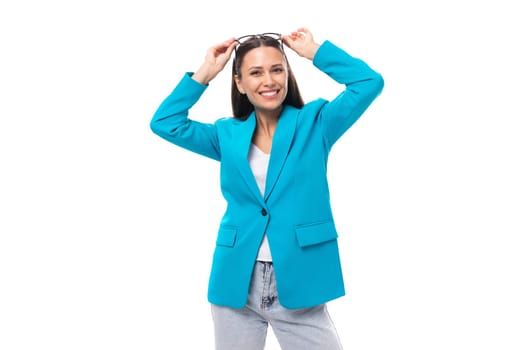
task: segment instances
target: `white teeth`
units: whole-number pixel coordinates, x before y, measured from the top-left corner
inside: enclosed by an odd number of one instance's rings
[[[271,92],[264,92],[260,94],[263,96],[272,96],[277,94],[277,91],[273,91]]]

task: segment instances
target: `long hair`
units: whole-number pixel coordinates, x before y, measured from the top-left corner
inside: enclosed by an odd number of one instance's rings
[[[241,94],[237,87],[235,80],[235,76],[241,77],[240,68],[243,62],[245,55],[252,49],[260,47],[273,47],[279,50],[284,57],[288,73],[288,90],[283,104],[287,104],[299,108],[303,108],[304,104],[297,82],[288,61],[283,48],[282,42],[272,37],[261,35],[256,35],[241,43],[237,48],[232,65],[231,97],[232,109],[234,118],[242,120],[246,119],[254,109],[254,107],[245,94]]]

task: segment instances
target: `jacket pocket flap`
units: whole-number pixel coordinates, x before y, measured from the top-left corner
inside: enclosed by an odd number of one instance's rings
[[[237,230],[236,228],[226,227],[221,227],[219,230],[216,243],[217,245],[224,246],[233,247],[235,243]]]
[[[338,237],[333,220],[328,222],[318,223],[314,224],[298,226],[296,228],[296,236],[300,247],[303,247],[321,243],[332,240],[336,239]]]

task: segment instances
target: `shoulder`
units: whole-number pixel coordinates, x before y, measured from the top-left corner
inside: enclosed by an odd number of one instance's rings
[[[322,108],[325,104],[329,102],[329,101],[323,98],[318,98],[316,99],[311,101],[305,104],[302,109],[303,110],[307,111],[312,110],[318,110]]]
[[[245,121],[232,117],[233,116],[226,116],[228,117],[223,117],[218,119],[215,121],[215,125],[219,128],[226,128],[234,126],[240,124],[241,124]]]
[[[320,112],[323,108],[329,101],[323,98],[318,98],[316,99],[311,101],[305,104],[301,109],[299,115],[304,116],[314,116],[320,113]]]
[[[238,130],[242,130],[246,129],[247,130],[251,129],[249,124],[255,124],[253,119],[253,123],[249,123],[248,120],[242,120],[229,116],[231,117],[224,117],[216,120],[214,125],[218,133],[220,138],[225,137],[232,137],[233,133],[239,132]]]

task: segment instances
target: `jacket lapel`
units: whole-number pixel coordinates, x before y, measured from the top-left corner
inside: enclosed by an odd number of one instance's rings
[[[254,176],[248,161],[248,155],[254,130],[255,130],[256,122],[255,114],[253,112],[246,120],[239,123],[234,129],[233,137],[235,150],[234,151],[236,157],[235,162],[239,169],[240,173],[248,188],[254,195],[261,204],[263,204],[261,195]]]
[[[264,202],[269,198],[280,175],[288,155],[296,128],[298,109],[286,105],[279,119],[272,143],[272,147],[267,174],[265,189]],[[255,179],[248,162],[248,154],[256,124],[256,118],[253,111],[250,116],[244,121],[238,124],[233,135],[236,158],[235,162],[238,166],[241,175],[250,190],[263,205],[264,203]]]
[[[279,119],[275,133],[272,142],[272,147],[266,182],[264,200],[266,201],[271,194],[282,170],[289,153],[293,137],[295,133],[298,113],[298,109],[286,105]]]

